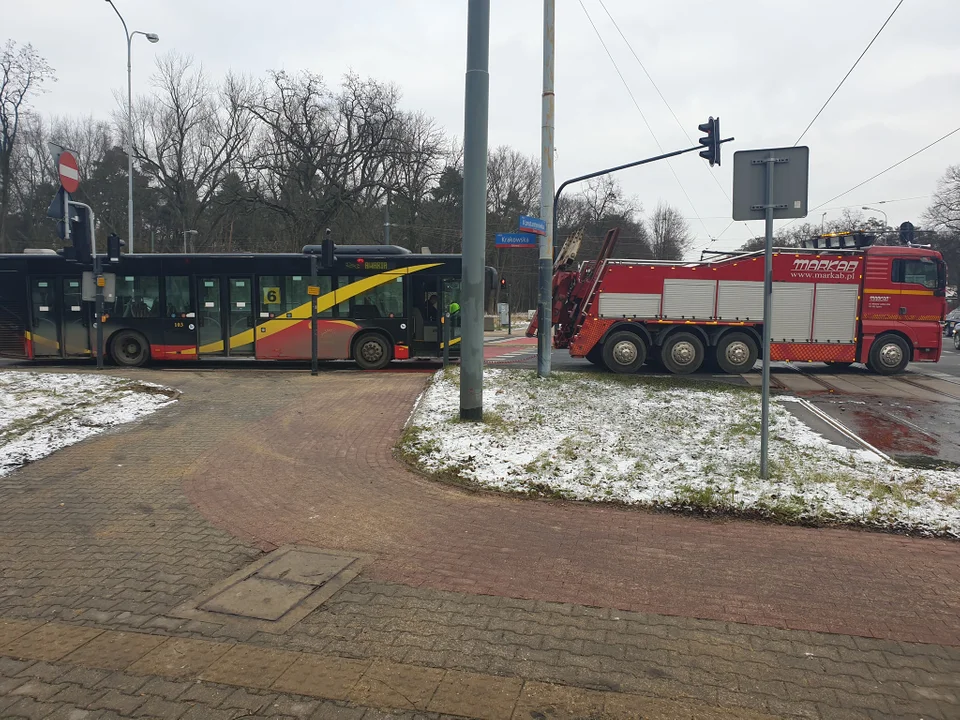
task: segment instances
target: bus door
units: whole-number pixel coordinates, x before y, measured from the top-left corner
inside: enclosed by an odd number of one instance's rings
[[[411,321],[411,357],[438,356],[441,351],[441,327],[440,320],[441,314],[439,278],[416,274],[410,277],[411,293],[410,317]]]
[[[255,321],[253,297],[253,284],[252,277],[229,277],[227,288],[228,292],[226,317],[227,343],[227,355],[232,356],[254,356],[254,329]]]
[[[90,324],[89,319],[90,305],[85,309],[82,299],[81,276],[62,278],[62,290],[63,310],[61,314],[62,324],[63,353],[65,357],[85,357],[90,356]]]
[[[247,357],[254,355],[254,317],[252,277],[234,277],[224,278],[207,276],[198,278],[198,319],[197,326],[198,354],[209,356]]]
[[[460,279],[442,278],[441,308],[441,312],[451,312],[450,321],[449,336],[451,340],[451,350],[459,351],[459,340],[461,336],[461,314],[458,310],[454,312],[450,310],[453,305],[454,309],[459,309],[461,292],[461,283]],[[443,340],[443,336],[441,336],[441,343]]]
[[[221,295],[221,279],[217,277],[197,277],[197,296],[198,300],[197,317],[197,334],[198,356],[225,356],[224,338],[226,330],[224,325],[229,323],[229,314],[224,307],[223,299]]]
[[[52,278],[32,278],[30,282],[31,290],[31,333],[34,357],[61,357],[60,338],[60,326],[59,305],[57,295],[57,282]]]

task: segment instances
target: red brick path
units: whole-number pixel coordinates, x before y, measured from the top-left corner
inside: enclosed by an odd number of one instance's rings
[[[240,536],[269,546],[293,542],[374,553],[378,558],[365,574],[377,579],[448,590],[577,603],[638,611],[960,646],[960,544],[941,540],[918,539],[868,532],[782,527],[748,522],[718,521],[597,506],[529,501],[462,491],[416,476],[394,458],[391,451],[425,379],[417,376],[336,374],[313,380],[296,404],[236,432],[225,445],[198,458],[183,478],[187,495],[212,522]],[[204,415],[199,402],[194,412],[184,413],[199,426],[217,420]],[[187,392],[182,403],[195,402]]]

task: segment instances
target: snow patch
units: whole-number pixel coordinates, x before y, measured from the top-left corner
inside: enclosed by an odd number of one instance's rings
[[[491,489],[582,500],[609,501],[648,506],[752,514],[793,522],[838,522],[941,535],[960,536],[960,472],[906,469],[866,450],[851,450],[831,444],[774,401],[771,405],[770,480],[758,478],[760,398],[754,391],[717,385],[696,385],[655,378],[555,373],[546,380],[526,371],[487,368],[484,375],[484,424],[459,422],[459,376],[456,368],[441,372],[416,402],[400,450],[426,472],[456,476]]]
[[[102,432],[111,427],[133,421],[173,402],[171,391],[158,385],[125,379],[79,373],[45,373],[12,371],[0,373],[0,478],[23,465],[37,460],[61,448]]]

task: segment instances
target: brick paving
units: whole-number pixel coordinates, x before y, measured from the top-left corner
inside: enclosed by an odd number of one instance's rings
[[[393,456],[392,449],[425,378],[391,376],[360,383],[345,375],[326,379],[322,391],[304,394],[202,454],[183,478],[187,495],[214,524],[267,547],[294,542],[322,547],[353,549],[378,555],[366,574],[377,579],[439,589],[613,607],[620,609],[911,641],[960,645],[960,547],[954,542],[836,529],[816,529],[702,519],[569,503],[538,502],[464,492],[413,475]]]
[[[35,618],[30,635],[5,636],[0,626],[0,717],[231,717],[239,715],[309,717],[440,717],[407,713],[375,693],[374,680],[394,687],[396,678],[433,683],[430,701],[461,702],[494,677],[504,694],[519,688],[556,712],[541,717],[592,717],[591,693],[601,693],[614,717],[954,718],[960,716],[960,656],[957,613],[958,546],[951,543],[867,533],[721,522],[571,504],[532,503],[440,486],[408,473],[389,452],[423,379],[407,375],[329,373],[316,380],[297,374],[223,371],[139,372],[138,376],[184,389],[182,402],[139,423],[59,452],[12,475],[0,490],[0,617]],[[279,544],[289,542],[370,553],[378,558],[358,578],[284,635],[259,633],[231,625],[176,619],[166,614]],[[380,672],[351,687],[346,699],[297,693],[275,666],[283,653],[302,653],[314,663],[355,661]],[[162,674],[204,672],[184,662],[184,648],[207,663],[234,662],[205,679],[179,680]],[[487,717],[510,717],[493,699]]]

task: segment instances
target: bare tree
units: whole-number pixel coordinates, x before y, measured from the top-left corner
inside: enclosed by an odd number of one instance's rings
[[[316,241],[323,229],[333,224],[344,211],[352,211],[377,205],[397,181],[400,166],[416,143],[416,135],[405,134],[405,116],[398,108],[399,93],[394,87],[348,74],[339,93],[333,93],[318,75],[308,72],[292,75],[281,71],[272,73],[249,105],[249,110],[262,124],[254,148],[245,162],[246,177],[254,192],[256,202],[271,210],[281,219],[288,250]]]
[[[651,230],[651,248],[655,259],[664,260],[680,260],[689,248],[692,241],[688,227],[679,210],[665,203],[659,202],[650,220]]]
[[[205,217],[212,208],[222,212],[222,208],[214,206],[214,197],[223,179],[232,168],[249,140],[251,129],[249,111],[249,85],[243,78],[228,75],[218,88],[208,82],[201,68],[194,69],[191,58],[172,53],[158,60],[154,78],[155,96],[139,101],[134,111],[134,157],[159,190],[179,230],[210,228],[219,217]],[[209,236],[194,236],[199,247],[209,243]],[[122,126],[123,117],[118,115],[117,124]]]
[[[12,157],[17,141],[22,117],[29,104],[31,96],[42,91],[43,84],[49,80],[55,80],[53,69],[28,43],[18,49],[14,40],[8,40],[0,54],[0,136],[0,253],[7,249],[7,219],[11,195],[12,175]]]
[[[955,165],[947,168],[943,177],[938,180],[937,189],[933,197],[933,201],[924,216],[930,225],[935,229],[946,230],[953,234],[960,233],[960,165]]]

